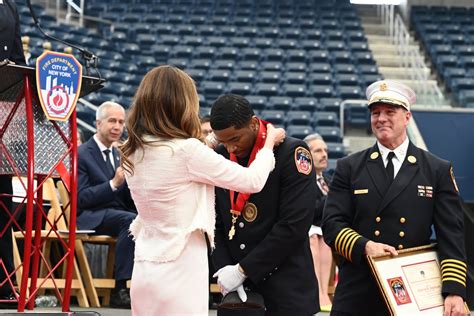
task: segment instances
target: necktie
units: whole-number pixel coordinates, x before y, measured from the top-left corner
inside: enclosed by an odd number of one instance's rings
[[[108,171],[112,178],[115,174],[115,169],[112,164],[110,158],[110,154],[111,150],[107,149],[102,151],[105,154],[106,160],[105,160]]]
[[[388,157],[388,161],[386,167],[387,174],[389,179],[390,183],[393,181],[394,177],[394,166],[392,160],[394,158],[395,154],[394,152],[389,152]]]
[[[318,178],[318,181],[322,190],[325,196],[326,195],[327,195],[329,191],[329,188],[323,177],[319,177],[321,178]]]

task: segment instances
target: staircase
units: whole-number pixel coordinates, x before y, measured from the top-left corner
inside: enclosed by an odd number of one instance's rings
[[[410,67],[403,66],[403,58],[407,58],[400,54],[396,45],[392,43],[381,20],[378,16],[376,7],[367,5],[358,5],[357,9],[368,40],[369,46],[373,53],[374,58],[379,68],[380,73],[387,79],[393,79],[404,83],[412,88],[417,94],[417,102],[415,107],[431,108],[436,107],[451,107],[449,102],[444,96],[434,76],[426,65],[421,59],[422,66],[417,69]],[[403,46],[407,49],[421,52],[419,43],[415,41],[411,35],[407,45]],[[421,80],[415,79],[418,71],[426,76],[427,80]],[[419,53],[422,57],[424,53]]]

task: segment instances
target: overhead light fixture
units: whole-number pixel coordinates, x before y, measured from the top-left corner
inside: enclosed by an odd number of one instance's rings
[[[350,0],[350,3],[354,4],[358,4],[377,5],[399,5],[401,4],[401,0]]]

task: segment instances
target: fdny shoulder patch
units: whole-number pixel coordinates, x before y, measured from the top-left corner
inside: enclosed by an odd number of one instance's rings
[[[300,146],[295,149],[295,151],[294,156],[296,168],[297,168],[298,172],[303,174],[308,175],[311,173],[312,169],[312,158],[311,153],[305,148]]]

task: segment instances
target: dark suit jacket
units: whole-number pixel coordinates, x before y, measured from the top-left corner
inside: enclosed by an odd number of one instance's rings
[[[113,178],[107,173],[106,165],[101,152],[97,144],[93,138],[91,138],[78,148],[78,218],[77,220],[79,229],[93,229],[101,224],[105,213],[109,209],[118,209],[128,211],[135,211],[135,207],[126,182],[117,190],[113,191],[108,181]],[[119,153],[114,147],[113,152],[115,162],[115,166],[120,166]]]
[[[19,18],[16,6],[14,2],[10,0],[4,0],[2,5],[0,5],[0,61],[7,59],[16,63],[24,64],[25,61],[21,39]],[[5,51],[4,47],[8,48]]]
[[[271,173],[263,190],[259,193],[251,195],[249,201],[255,204],[258,210],[256,220],[249,222],[240,216],[235,226],[236,233],[233,239],[229,241],[228,234],[231,224],[229,191],[216,187],[216,209],[217,213],[215,249],[212,255],[216,270],[226,265],[240,263],[248,276],[244,285],[252,288],[263,295],[267,309],[267,315],[310,315],[319,311],[319,303],[317,285],[309,243],[308,232],[314,213],[314,194],[316,187],[314,170],[308,175],[299,173],[295,165],[295,150],[299,147],[309,148],[303,141],[287,137],[283,143],[275,149],[276,167]],[[216,150],[228,159],[228,153],[222,145]]]
[[[317,183],[316,185],[316,196],[315,194],[316,200],[313,220],[312,224],[316,226],[321,226],[323,211],[325,203],[327,196],[325,196],[319,187]],[[326,177],[324,177],[325,181],[329,186],[329,183]]]
[[[364,254],[367,241],[371,240],[391,245],[398,249],[414,247],[429,244],[432,223],[436,229],[439,259],[442,267],[449,262],[455,269],[451,278],[443,272],[442,295],[455,294],[465,297],[465,282],[466,274],[463,226],[463,215],[458,194],[450,170],[450,163],[416,147],[410,142],[406,157],[396,177],[390,185],[377,145],[339,160],[330,188],[323,215],[323,235],[327,244],[345,258],[340,268],[339,279],[332,310],[347,312],[360,311],[361,316],[370,307],[370,315],[383,315],[387,312],[369,270]],[[367,304],[367,299],[371,299],[371,304]]]

